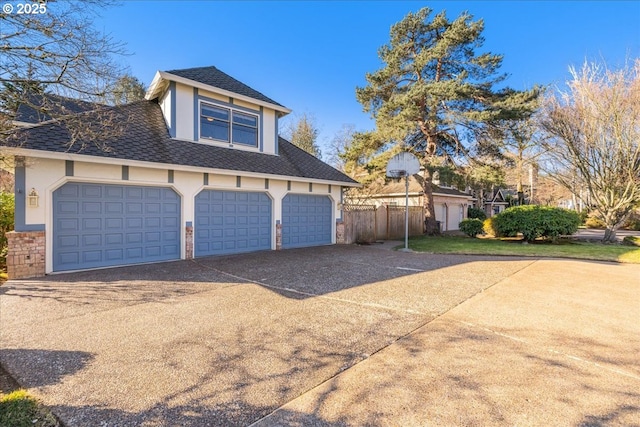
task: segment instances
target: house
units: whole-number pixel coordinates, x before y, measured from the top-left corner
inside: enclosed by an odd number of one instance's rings
[[[511,190],[503,189],[497,189],[494,193],[492,197],[484,202],[484,210],[488,218],[496,215],[500,213],[510,206],[510,202],[514,197],[517,201],[517,192]]]
[[[449,231],[458,230],[460,221],[467,218],[467,213],[468,207],[473,205],[474,200],[473,196],[467,193],[451,187],[443,185],[440,186],[434,185],[433,195],[436,219],[440,224],[441,231]],[[389,182],[372,194],[357,197],[359,203],[367,203],[379,206],[383,205],[392,206],[405,206],[406,202],[406,188],[404,178],[397,182]],[[409,177],[409,206],[423,206],[424,194],[421,184],[413,177]]]
[[[11,278],[39,276],[49,273],[239,253],[340,243],[343,189],[358,186],[357,182],[278,136],[278,121],[291,110],[212,66],[206,67],[157,72],[143,101],[74,115],[72,119],[92,131],[75,138],[65,120],[46,122],[13,132],[6,142],[5,153],[15,157],[16,231],[9,235],[8,272]]]

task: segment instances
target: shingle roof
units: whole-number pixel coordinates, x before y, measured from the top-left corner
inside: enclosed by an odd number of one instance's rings
[[[279,138],[279,156],[239,150],[173,139],[169,135],[159,104],[152,101],[140,101],[135,103],[81,115],[80,119],[89,126],[100,122],[100,115],[111,114],[110,121],[123,124],[122,131],[107,137],[102,143],[110,148],[106,152],[91,141],[79,140],[69,147],[70,133],[65,125],[65,121],[48,123],[30,128],[14,131],[7,140],[7,145],[21,148],[62,153],[72,153],[107,158],[150,162],[171,165],[178,165],[296,177],[340,182],[352,184],[357,182],[344,174],[295,146],[283,138]]]
[[[400,193],[405,194],[405,183],[403,179],[398,182],[390,182],[384,185],[378,192],[381,195],[396,194]],[[438,185],[433,185],[433,192],[438,194],[445,195],[472,197],[471,195],[456,189],[437,186]],[[409,182],[409,193],[418,193],[422,194],[423,190],[422,186],[414,177],[410,177]]]
[[[20,122],[34,124],[53,119],[52,115],[57,117],[71,114],[75,114],[93,110],[104,107],[103,105],[47,93],[48,94],[38,95],[34,94],[29,97],[28,102],[24,102],[19,105],[14,120]]]
[[[165,71],[168,73],[204,84],[215,87],[266,102],[284,107],[280,104],[256,90],[239,81],[218,69],[214,66],[202,67],[186,69]]]

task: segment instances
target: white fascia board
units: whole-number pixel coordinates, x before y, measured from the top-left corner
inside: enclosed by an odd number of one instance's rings
[[[280,117],[290,113],[292,110],[285,107],[260,100],[212,86],[162,71],[158,71],[147,91],[145,99],[153,99],[159,97],[166,88],[167,83],[163,83],[163,81],[173,81],[184,84],[191,87],[194,87],[225,96],[269,108],[281,113]]]
[[[436,192],[435,191],[431,194],[444,197],[452,197],[468,199],[473,199],[472,195],[456,195],[444,193]],[[390,197],[388,198],[397,197],[403,197],[403,198],[407,195],[403,192],[404,193],[396,193],[378,194],[370,196],[376,198],[383,198]],[[409,196],[422,196],[424,192],[409,192]]]
[[[363,187],[358,183],[353,183],[338,181],[291,176],[236,170],[220,169],[171,164],[158,163],[124,159],[101,157],[71,153],[64,153],[18,148],[12,148],[10,154],[12,155],[39,158],[76,161],[81,162],[131,166],[145,168],[203,173],[212,173],[221,175],[253,177],[254,178],[264,178],[323,184],[337,185],[347,187]]]
[[[169,82],[163,79],[160,71],[157,71],[152,81],[149,86],[145,95],[145,99],[150,100],[157,98],[159,98],[169,85]]]
[[[445,193],[433,192],[434,195],[437,195],[445,197],[463,198],[466,199],[472,199],[474,198],[470,195],[456,195]]]

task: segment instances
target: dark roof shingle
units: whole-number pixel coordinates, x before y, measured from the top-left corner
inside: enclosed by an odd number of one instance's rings
[[[285,107],[258,91],[239,81],[218,69],[214,66],[202,67],[167,71],[165,72],[194,81],[235,93],[283,107]]]
[[[66,97],[49,93],[44,94],[35,94],[28,96],[27,102],[23,102],[19,105],[14,118],[14,121],[33,124],[39,123],[70,114],[76,114],[94,110],[105,107],[104,105]]]
[[[357,182],[346,175],[304,151],[282,138],[278,141],[279,155],[274,155],[233,149],[174,139],[170,137],[159,105],[152,101],[140,101],[130,104],[103,110],[98,114],[112,113],[111,122],[122,124],[122,131],[107,137],[101,144],[109,148],[105,151],[91,141],[79,140],[69,147],[70,133],[63,121],[44,124],[30,128],[14,131],[7,140],[8,145],[28,149],[64,153],[72,153],[107,158],[148,162],[170,165],[177,165],[295,177],[341,182],[352,184]],[[91,123],[99,123],[99,117],[97,112],[83,114],[82,119],[89,127]]]

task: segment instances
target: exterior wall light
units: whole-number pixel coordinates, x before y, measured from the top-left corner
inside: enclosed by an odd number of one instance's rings
[[[37,208],[39,205],[39,196],[35,188],[32,188],[27,197],[28,202],[28,206],[32,208]]]

